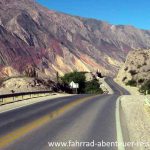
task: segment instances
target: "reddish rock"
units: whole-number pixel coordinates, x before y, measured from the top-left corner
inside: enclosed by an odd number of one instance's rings
[[[102,72],[106,74],[115,74],[129,51],[140,48],[141,49],[150,48],[150,31],[143,30],[137,29],[131,26],[116,26],[100,21],[93,19],[87,19],[68,15],[49,10],[43,7],[36,3],[32,0],[0,0],[0,67],[1,69],[6,66],[10,66],[19,72],[23,74],[25,66],[29,64],[30,65],[35,66],[40,75],[44,75],[46,71],[46,73],[51,76],[55,75],[56,70],[57,71],[62,73],[80,68],[80,69],[87,70],[95,71],[98,69]],[[61,65],[57,64],[61,61]],[[59,61],[57,60],[59,57]]]

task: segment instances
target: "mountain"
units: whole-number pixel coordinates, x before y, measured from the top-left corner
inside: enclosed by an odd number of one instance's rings
[[[56,12],[43,7],[31,0],[0,0],[0,69],[1,71],[0,76],[13,76],[13,74],[22,74],[28,66],[33,66],[37,71],[40,76],[53,76],[58,71],[60,75],[66,72],[74,70],[87,71],[94,71],[98,70],[107,75],[115,75],[118,69],[125,59],[127,53],[133,49],[145,49],[150,48],[150,31],[141,30],[131,26],[126,26],[120,25],[116,26],[102,21],[78,17]]]
[[[117,79],[124,82],[124,83],[128,83],[130,80],[130,82],[133,81],[131,82],[135,81],[138,82],[139,85],[142,84],[150,79],[150,50],[137,50],[139,51],[135,50],[137,51],[131,51],[127,56],[127,58],[124,64],[119,71],[118,76],[117,74]]]

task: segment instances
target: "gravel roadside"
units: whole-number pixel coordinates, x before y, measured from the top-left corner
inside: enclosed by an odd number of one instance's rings
[[[146,95],[141,95],[141,93],[139,92],[137,87],[133,87],[127,86],[121,82],[116,79],[114,81],[124,88],[128,90],[129,91],[131,95],[125,96],[123,96],[120,98],[121,112],[119,113],[123,114],[121,120],[123,120],[122,123],[126,123],[127,124],[121,126],[126,126],[125,132],[123,129],[123,133],[126,132],[128,132],[128,138],[130,139],[124,139],[125,141],[134,142],[134,146],[128,147],[127,150],[150,150],[150,106],[147,106],[145,102],[146,98],[150,100],[150,95],[144,96]],[[138,145],[141,144],[140,146]]]
[[[134,142],[135,145],[131,148],[129,149],[138,150],[150,150],[150,145],[147,145],[150,144],[150,107],[145,105],[145,103],[144,101],[146,97],[144,96],[139,96],[139,95],[137,96],[122,96],[121,99],[121,106],[124,116],[123,116],[126,123],[127,128],[130,142]],[[136,145],[136,141],[139,144],[141,144],[141,146]],[[147,98],[149,98],[150,100],[150,96],[147,96]],[[140,143],[143,142],[144,144]],[[148,144],[147,143],[148,141]]]

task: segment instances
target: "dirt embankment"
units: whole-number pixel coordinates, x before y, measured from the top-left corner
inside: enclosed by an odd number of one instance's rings
[[[45,80],[32,78],[26,77],[13,77],[15,78],[10,78],[2,82],[0,86],[0,92],[1,96],[3,94],[9,94],[13,92],[17,93],[20,92],[26,92],[39,91],[52,90],[52,87],[56,84],[53,82],[50,83],[49,81],[46,82]]]
[[[117,79],[114,79],[114,81],[124,88],[128,91],[129,91],[131,95],[141,95],[140,91],[139,93],[139,88],[138,87],[134,87],[125,85],[125,83]]]

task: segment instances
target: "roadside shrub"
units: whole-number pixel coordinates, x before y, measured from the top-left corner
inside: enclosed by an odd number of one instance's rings
[[[97,79],[93,79],[93,80],[86,82],[85,89],[85,93],[88,94],[102,94],[103,92],[101,88],[100,89],[100,85]]]
[[[140,84],[144,83],[144,79],[139,79],[138,82]]]
[[[127,71],[128,69],[128,67],[127,67],[123,70]]]
[[[127,78],[128,77],[125,77],[121,80],[124,82]]]
[[[75,72],[67,73],[61,78],[61,79],[64,84],[68,84],[69,85],[71,81],[75,81],[74,82],[79,84],[79,87],[78,92],[80,93],[84,93],[85,85],[86,80],[85,73],[81,72],[73,71]]]
[[[144,64],[144,66],[148,64],[145,62],[144,62],[143,66]]]
[[[137,74],[136,70],[130,70],[129,73],[133,76]]]
[[[135,87],[137,86],[137,84],[136,80],[130,80],[125,84],[127,85]]]
[[[139,65],[137,67],[138,69],[142,67],[143,66]]]
[[[67,73],[62,77],[61,76],[62,84],[67,84],[69,87],[70,82],[73,81],[76,83],[80,84],[79,85],[78,93],[83,94],[99,94],[103,93],[102,88],[101,90],[100,85],[97,79],[93,78],[94,79],[90,81],[86,81],[85,72],[81,72],[73,71],[75,72]]]
[[[103,78],[102,74],[100,73],[102,72],[97,71],[96,73],[99,78]]]
[[[147,81],[143,84],[139,90],[141,93],[146,94],[150,94],[150,80]]]

